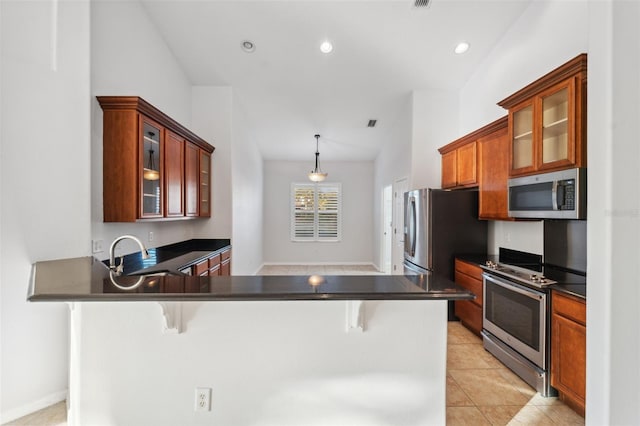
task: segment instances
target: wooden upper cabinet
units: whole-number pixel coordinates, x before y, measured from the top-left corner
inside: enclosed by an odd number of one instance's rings
[[[587,54],[581,54],[497,104],[509,110],[510,170],[510,176],[515,176],[531,174],[541,171],[551,171],[577,167],[586,167],[586,108],[587,74]]]
[[[184,208],[185,176],[184,172],[185,166],[184,155],[185,143],[184,139],[167,130],[165,144],[165,176],[166,198],[166,216],[171,217],[175,216],[179,217],[184,216],[185,212]]]
[[[163,217],[164,211],[163,201],[165,188],[162,182],[165,171],[163,166],[165,142],[165,129],[160,125],[146,117],[139,115],[140,134],[139,153],[139,167],[138,167],[140,183],[139,189],[141,196],[139,199],[140,205],[140,217],[145,218],[156,218]]]
[[[103,110],[103,213],[105,222],[132,222],[143,219],[169,219],[199,217],[199,214],[188,214],[189,206],[186,201],[189,197],[187,179],[195,177],[197,181],[196,197],[200,196],[200,157],[203,152],[210,158],[214,147],[139,97],[117,96],[98,96],[97,99]],[[189,175],[187,160],[187,145],[196,147],[198,152],[195,161],[198,169],[193,176]],[[197,206],[201,205],[201,200],[197,198],[194,202]],[[211,195],[207,194],[207,204]],[[210,212],[204,216],[210,216]]]
[[[197,217],[199,214],[199,202],[198,198],[199,186],[199,155],[200,149],[195,145],[187,141],[185,148],[185,215],[192,217]]]
[[[211,155],[207,152],[201,149],[199,155],[200,156],[199,167],[200,172],[199,175],[199,217],[211,217]]]
[[[442,176],[441,181],[442,188],[452,188],[457,186],[457,150],[453,150],[442,154]]]
[[[476,142],[473,140],[467,140],[463,138],[453,142],[439,149],[442,161],[442,178],[441,185],[443,189],[470,187],[477,186],[477,155]]]
[[[448,188],[452,189],[479,186],[479,218],[494,220],[514,220],[508,217],[508,189],[510,142],[508,131],[508,115],[497,120],[458,139],[439,149],[442,156],[442,188]]]
[[[508,216],[508,189],[510,141],[508,134],[508,118],[506,116],[485,127],[489,134],[478,139],[479,155],[478,169],[479,173],[479,218],[491,220],[514,220]]]
[[[477,143],[475,141],[467,144],[457,149],[457,179],[458,185],[464,186],[477,184],[477,151],[476,147]]]

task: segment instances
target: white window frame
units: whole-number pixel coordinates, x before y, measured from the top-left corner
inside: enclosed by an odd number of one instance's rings
[[[290,237],[292,242],[340,242],[342,238],[342,187],[341,183],[292,183],[290,197]],[[333,188],[337,189],[337,208],[334,213],[337,213],[337,236],[333,237],[323,237],[319,235],[319,218],[321,214],[318,209],[318,196],[320,188]],[[296,236],[296,217],[295,196],[297,188],[312,188],[314,196],[314,206],[313,213],[314,217],[313,224],[313,236],[307,237],[302,237]]]

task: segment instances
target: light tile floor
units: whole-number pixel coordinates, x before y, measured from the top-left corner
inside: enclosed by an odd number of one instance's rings
[[[5,425],[16,426],[67,426],[67,419],[66,402],[63,401],[8,423],[3,424]]]
[[[378,275],[383,274],[370,264],[362,264],[360,265],[266,265],[261,268],[257,275]]]
[[[503,365],[483,348],[481,339],[457,322],[448,322],[448,330],[446,415],[448,426],[473,425],[584,425],[584,419],[556,398],[544,398]],[[380,274],[372,265],[319,265],[270,265],[262,268],[259,274],[266,275],[314,274],[323,275],[361,275]],[[7,425],[50,426],[66,426],[66,410],[65,401],[11,422]]]
[[[473,425],[584,425],[584,419],[556,398],[544,398],[483,348],[481,339],[458,322],[448,322],[447,378],[447,391],[446,398],[448,426]]]

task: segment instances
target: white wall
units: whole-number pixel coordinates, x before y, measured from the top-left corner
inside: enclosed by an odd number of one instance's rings
[[[441,156],[437,149],[451,142],[457,138],[458,120],[460,106],[458,93],[453,91],[437,89],[426,89],[413,91],[413,105],[411,167],[410,189],[425,188],[441,188]]]
[[[52,7],[54,2],[25,2],[1,1],[0,6],[1,66],[0,103],[2,124],[0,153],[1,207],[0,231],[1,351],[1,422],[5,422],[63,399],[66,395],[68,367],[68,309],[65,304],[51,303],[32,304],[26,301],[31,264],[41,260],[89,255],[90,244],[90,202],[89,5],[87,1],[57,2],[57,11]]]
[[[232,204],[232,235],[231,240],[233,248],[232,263],[232,275],[253,275],[259,270],[263,262],[263,211],[264,207],[263,198],[263,162],[254,137],[250,132],[251,124],[248,120],[246,112],[236,96],[233,96],[232,121],[233,143],[231,161],[231,179],[233,199]]]
[[[137,2],[112,2],[98,1],[91,3],[91,86],[92,140],[92,239],[102,239],[105,252],[95,255],[103,259],[109,257],[107,252],[110,242],[122,234],[136,234],[149,247],[155,247],[195,237],[194,231],[198,221],[191,221],[119,223],[102,223],[102,111],[94,96],[108,95],[140,96],[191,130],[192,106],[192,91],[190,83],[180,66],[149,19],[141,4]],[[118,247],[122,254],[140,250],[137,246],[129,241]],[[152,230],[155,240],[148,242],[148,234]]]
[[[497,103],[557,67],[581,53],[588,51],[588,6],[586,1],[542,1],[532,3],[499,42],[462,89],[460,93],[460,136],[479,128],[507,114],[507,110],[499,107]],[[543,254],[543,221],[536,222],[491,222],[489,228],[489,253],[498,253],[498,247],[503,247]]]
[[[640,193],[638,189],[640,152],[638,137],[640,130],[640,2],[609,2],[591,1],[589,15],[589,119],[588,123],[589,147],[588,195],[590,200],[588,211],[588,270],[589,288],[587,308],[587,424],[599,425],[603,424],[622,425],[640,424],[640,363],[640,332],[638,326],[640,322],[640,289],[638,285],[640,250]]]
[[[588,49],[588,7],[586,1],[570,1],[552,0],[550,1],[533,1],[520,17],[503,36],[460,92],[460,136],[475,130],[507,114],[509,112],[496,104],[515,92]]]
[[[73,323],[81,326],[73,336],[78,345],[72,356],[83,360],[76,364],[77,398],[71,401],[70,425],[332,425],[436,425],[445,423],[446,335],[446,303],[442,301],[365,301],[365,332],[345,332],[346,301],[279,301],[270,302],[184,303],[185,332],[177,335],[161,334],[162,319],[159,304],[151,302],[118,304],[81,303],[73,313]],[[212,388],[212,410],[207,412],[194,412],[196,387]]]
[[[383,146],[374,163],[374,169],[373,234],[373,243],[374,263],[380,269],[381,262],[382,214],[382,191],[385,186],[394,184],[396,180],[409,177],[411,172],[412,128],[412,111],[413,103],[412,96],[408,96],[400,109],[395,121],[389,124],[389,128],[386,133],[388,143]],[[392,254],[392,272],[398,273],[402,271],[403,251],[398,249],[394,239]],[[394,218],[394,224],[399,218]],[[402,232],[401,225],[398,231]],[[404,194],[398,194],[401,198]]]
[[[232,229],[231,159],[232,155],[232,87],[209,87],[197,86],[192,88],[192,125],[191,130],[206,140],[215,147],[212,157],[212,170],[211,179],[212,215],[210,220],[198,220],[194,225],[194,233],[200,238],[230,238]],[[233,253],[237,256],[241,253]]]
[[[291,209],[291,183],[308,183],[307,174],[313,166],[313,162],[277,161],[264,161],[264,233],[263,250],[265,263],[327,263],[338,264],[361,263],[374,263],[373,247],[373,162],[322,162],[322,169],[329,174],[326,182],[338,182],[342,184],[342,240],[338,242],[292,242],[290,237]]]

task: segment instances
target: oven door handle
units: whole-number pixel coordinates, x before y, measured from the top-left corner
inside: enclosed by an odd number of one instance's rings
[[[504,288],[534,299],[538,300],[542,300],[545,298],[544,293],[541,293],[532,289],[529,289],[518,284],[513,282],[507,281],[490,274],[484,273],[483,276],[485,281],[489,281]]]

